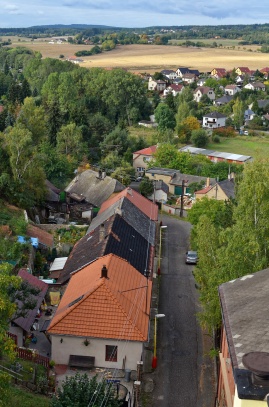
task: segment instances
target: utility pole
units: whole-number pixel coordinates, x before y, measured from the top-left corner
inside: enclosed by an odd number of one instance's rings
[[[183,204],[184,192],[185,184],[185,180],[182,180],[182,184],[181,197],[180,213],[180,217],[183,217]]]

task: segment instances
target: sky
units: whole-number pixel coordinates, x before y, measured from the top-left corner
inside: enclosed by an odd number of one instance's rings
[[[239,0],[235,1],[227,0],[179,0],[82,0],[0,0],[0,27],[4,28],[11,27],[28,27],[37,25],[58,24],[91,24],[106,25],[118,27],[138,27],[184,25],[261,24],[269,22],[269,9],[267,0],[261,0],[257,3],[252,0]]]

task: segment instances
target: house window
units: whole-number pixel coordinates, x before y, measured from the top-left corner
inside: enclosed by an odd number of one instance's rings
[[[116,346],[106,345],[106,351],[105,360],[108,361],[113,362],[117,362],[117,355],[118,347]]]

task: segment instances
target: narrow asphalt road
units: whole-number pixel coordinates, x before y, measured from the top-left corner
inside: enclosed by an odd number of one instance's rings
[[[190,223],[163,216],[163,224],[168,227],[162,230],[162,247],[161,276],[158,313],[162,313],[166,316],[158,320],[157,351],[158,365],[153,375],[154,382],[153,401],[153,407],[209,407],[214,406],[213,365],[209,357],[204,354],[205,336],[201,330],[196,315],[199,309],[198,293],[195,287],[195,281],[192,273],[193,267],[185,264],[185,253],[189,246],[189,237],[191,228]]]

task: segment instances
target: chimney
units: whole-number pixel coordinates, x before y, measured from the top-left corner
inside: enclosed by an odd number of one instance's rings
[[[101,224],[99,230],[99,241],[100,243],[103,239],[104,241],[105,233],[105,229],[104,224]]]
[[[127,189],[127,193],[132,196],[132,190],[129,186]]]
[[[236,173],[232,172],[228,174],[228,180],[230,180],[230,181],[234,179],[235,178],[235,174]]]
[[[209,187],[210,185],[210,180],[209,176],[206,180],[206,187]]]
[[[109,278],[107,276],[108,271],[106,265],[103,265],[102,269],[101,270],[101,278],[107,278],[105,279]]]
[[[102,173],[102,178],[103,180],[106,176],[106,172],[104,170]]]

